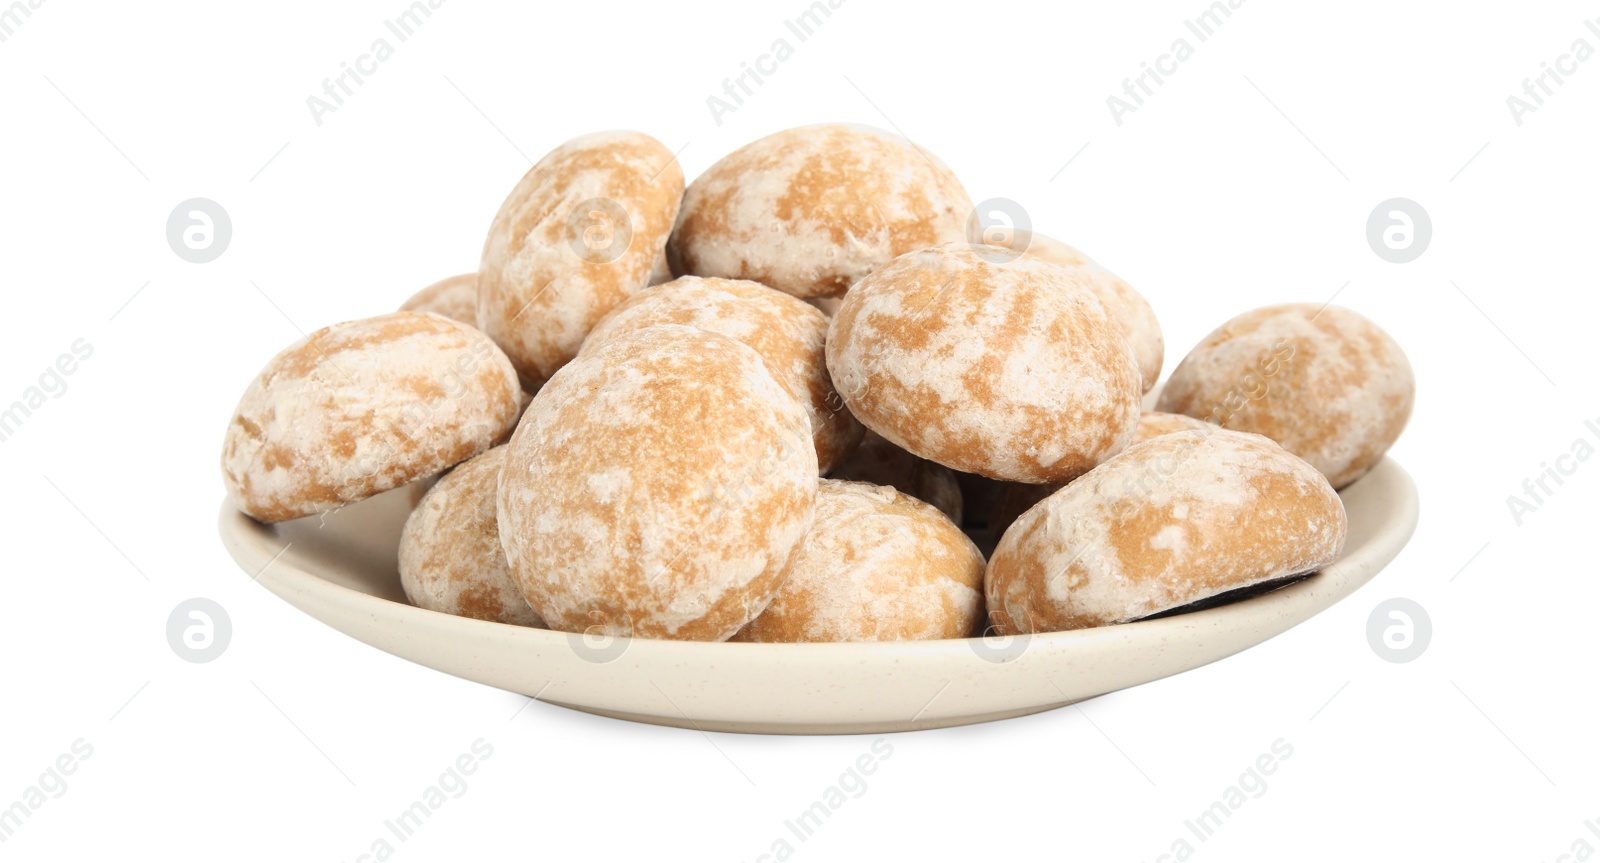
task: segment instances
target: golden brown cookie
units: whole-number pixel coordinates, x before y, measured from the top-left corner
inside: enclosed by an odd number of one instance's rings
[[[1128,622],[1200,603],[1221,601],[1241,591],[1266,588],[1333,563],[1343,548],[1348,523],[1341,500],[1321,473],[1264,437],[1214,428],[1168,434],[1133,447],[1070,484],[1027,511],[1006,532],[990,560],[985,577],[990,621],[1002,634],[1066,630]]]
[[[821,312],[798,299],[755,282],[686,276],[629,297],[597,325],[581,349],[586,352],[618,335],[664,324],[681,324],[724,335],[748,345],[760,354],[777,381],[805,406],[811,422],[820,470],[826,472],[852,451],[860,441],[865,430],[843,406],[827,372],[824,348],[829,321]]]
[[[325,327],[273,357],[243,394],[225,435],[221,467],[227,492],[239,510],[262,522],[276,522],[326,511],[442,471],[493,446],[508,436],[518,416],[520,391],[509,359],[479,330],[433,314],[400,312]]]
[[[1121,330],[1090,291],[1061,267],[1026,258],[995,262],[990,247],[955,242],[901,256],[854,285],[831,324],[826,357],[836,388],[862,424],[913,453],[961,471],[1020,482],[1065,482],[1122,450],[1132,438],[1139,413],[1141,382],[1133,354]]]
[[[975,635],[983,626],[983,558],[971,541],[937,509],[886,486],[822,479],[817,493],[815,522],[791,562],[780,590],[765,611],[736,635],[733,640],[761,642],[818,642],[885,641],[961,638]]]
[[[653,138],[638,132],[614,131],[582,136],[559,146],[530,169],[504,201],[489,230],[480,263],[477,323],[510,357],[530,389],[535,388],[575,355],[591,326],[626,297],[646,287],[671,229],[683,190],[683,175],[672,152]]]
[[[758,353],[733,338],[672,324],[620,335],[581,355],[555,375],[536,396],[510,442],[498,495],[499,528],[508,561],[529,604],[554,630],[652,638],[715,641],[728,638],[763,610],[779,587],[784,567],[812,521],[818,471],[808,418],[801,404],[776,382]]]
[[[1375,323],[1346,308],[1313,304],[1292,304],[1262,308],[1240,315],[1208,335],[1180,363],[1161,392],[1158,409],[1204,419],[1230,429],[1264,434],[1323,472],[1335,488],[1343,488],[1366,473],[1399,437],[1411,414],[1415,388],[1412,369],[1401,347]]]
[[[931,153],[896,135],[866,126],[826,124],[790,129],[762,138],[724,157],[688,186],[668,250],[674,273],[755,280],[800,298],[838,296],[873,269],[908,251],[964,238],[972,201],[951,172]]]
[[[526,602],[506,562],[497,528],[496,491],[507,448],[501,445],[467,461],[448,472],[429,489],[405,522],[399,547],[398,568],[405,595],[416,606],[443,613],[522,626],[544,628],[543,622]]]

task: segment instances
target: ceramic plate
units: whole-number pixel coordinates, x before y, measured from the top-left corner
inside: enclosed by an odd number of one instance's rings
[[[765,733],[877,733],[977,723],[1044,711],[1209,664],[1280,634],[1354,592],[1397,555],[1415,529],[1419,509],[1415,486],[1400,466],[1388,459],[1341,493],[1349,515],[1349,536],[1342,560],[1318,574],[1263,595],[1207,610],[1104,628],[1023,637],[853,644],[742,644],[595,638],[474,620],[420,609],[405,603],[396,564],[399,532],[419,490],[403,488],[328,514],[267,527],[239,514],[224,500],[219,519],[223,542],[247,576],[320,621],[379,649],[444,672],[574,709],[618,718],[706,730]]]

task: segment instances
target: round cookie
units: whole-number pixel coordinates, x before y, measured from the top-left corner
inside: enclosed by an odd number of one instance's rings
[[[790,129],[762,138],[724,157],[688,186],[668,250],[674,273],[755,280],[800,298],[838,296],[869,272],[908,251],[964,238],[973,203],[952,173],[931,153],[896,135],[866,126],[826,124]]]
[[[476,327],[478,273],[469,273],[445,278],[426,287],[412,296],[400,307],[400,311],[431,312]]]
[[[1204,338],[1177,367],[1160,394],[1158,409],[1204,419],[1226,428],[1263,434],[1323,472],[1335,488],[1342,488],[1364,475],[1398,438],[1412,413],[1415,385],[1412,369],[1401,347],[1375,323],[1345,308],[1312,304],[1291,304],[1261,308],[1238,316]]]
[[[773,379],[759,353],[732,338],[671,324],[623,334],[585,352],[553,376],[528,409],[510,443],[498,494],[498,523],[508,562],[529,604],[555,630],[650,638],[716,641],[731,636],[764,609],[778,589],[789,558],[811,524],[819,471],[804,408]]]
[[[1022,250],[1023,254],[1061,266],[1078,275],[1110,313],[1123,327],[1125,335],[1134,351],[1141,373],[1144,391],[1148,392],[1159,379],[1164,357],[1164,342],[1160,326],[1153,309],[1145,298],[1124,280],[1065,243],[1041,234],[1017,230],[1015,238],[1007,247]]]
[[[399,546],[398,567],[404,593],[414,605],[442,613],[516,625],[544,628],[543,621],[526,602],[506,563],[497,528],[496,495],[499,475],[505,460],[506,446],[498,446],[457,466],[432,485],[405,522]]]
[[[995,507],[992,533],[997,539],[1019,517],[1033,506],[1064,486],[1060,484],[1005,483]],[[1179,414],[1145,411],[1140,416],[1130,448],[1159,436],[1184,431],[1207,430],[1215,427],[1203,421]]]
[[[1218,603],[1268,588],[1335,562],[1343,548],[1348,524],[1342,502],[1321,473],[1264,437],[1215,428],[1164,435],[1131,448],[1057,492],[1021,516],[1004,534],[989,562],[985,585],[991,623],[1003,634],[1065,630],[1123,623],[1167,612]]]
[[[918,457],[889,442],[873,432],[867,432],[854,452],[829,474],[829,479],[859,482],[891,487],[911,497],[933,506],[944,514],[955,524],[961,526],[963,517],[963,495],[955,472],[945,467]]]
[[[779,592],[764,612],[732,638],[736,641],[767,642],[857,642],[964,638],[983,629],[983,558],[971,541],[937,509],[886,486],[822,479],[817,493],[815,522],[793,558]]]
[[[534,165],[506,198],[489,229],[480,264],[476,323],[505,350],[532,390],[574,356],[591,327],[622,300],[646,286],[671,229],[683,190],[683,175],[672,153],[657,140],[639,132],[615,131],[587,135],[562,144]]]
[[[646,290],[624,301],[595,327],[581,350],[586,352],[616,336],[663,324],[681,324],[728,336],[758,351],[777,382],[805,406],[811,423],[819,467],[825,473],[850,453],[860,441],[864,430],[839,400],[827,371],[824,349],[829,319],[800,300],[755,282],[687,276]]]
[[[479,330],[434,314],[398,312],[326,327],[295,343],[272,359],[246,389],[226,430],[221,461],[226,492],[240,511],[262,522],[276,522],[327,511],[442,471],[503,441],[513,428],[520,408],[517,376],[508,358]]]
[[[1066,482],[1122,450],[1132,438],[1139,413],[1141,383],[1135,360],[1121,329],[1089,291],[1063,268],[1026,257],[995,263],[982,250],[963,241],[905,254],[860,281],[850,291],[832,322],[827,347],[828,365],[836,387],[852,412],[865,426],[913,453],[961,471],[1018,482]]]

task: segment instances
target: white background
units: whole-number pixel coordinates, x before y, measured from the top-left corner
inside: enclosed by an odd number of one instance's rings
[[[1393,453],[1422,490],[1422,527],[1398,560],[1349,600],[1286,635],[1212,667],[1042,715],[976,727],[892,736],[893,755],[794,859],[1062,859],[1151,861],[1280,737],[1294,755],[1195,855],[1197,860],[1390,859],[1558,860],[1600,815],[1594,726],[1597,458],[1517,526],[1505,501],[1600,418],[1594,375],[1600,58],[1588,62],[1519,126],[1505,100],[1588,32],[1593,2],[1485,5],[1248,1],[1203,45],[1182,27],[1203,1],[1100,5],[846,2],[803,44],[782,26],[804,3],[446,3],[338,110],[315,124],[305,100],[382,35],[404,4],[46,2],[0,44],[0,275],[7,304],[0,406],[18,397],[79,337],[95,353],[2,445],[5,597],[0,602],[0,806],[8,806],[80,737],[94,753],[0,848],[12,859],[115,859],[155,847],[164,859],[352,859],[479,737],[494,747],[469,785],[396,851],[401,860],[565,857],[754,861],[874,740],[706,735],[577,715],[393,659],[311,620],[242,577],[215,537],[222,428],[249,377],[301,330],[390,310],[426,282],[474,267],[490,216],[532,159],[574,135],[617,126],[646,130],[676,151],[691,178],[729,150],[781,128],[836,119],[898,129],[945,159],[977,200],[1002,195],[1024,203],[1037,229],[1079,246],[1140,288],[1162,316],[1170,369],[1201,336],[1231,315],[1269,302],[1335,300],[1380,322],[1407,350],[1419,381],[1415,417]],[[1380,261],[1364,239],[1368,213],[1392,196],[1414,198],[1432,214],[1433,245],[1410,265]],[[233,217],[233,244],[212,264],[185,263],[165,244],[165,220],[179,200],[216,199]],[[228,652],[208,665],[180,661],[164,639],[168,612],[194,595],[221,602],[235,626]],[[1433,618],[1434,639],[1420,660],[1392,665],[1367,645],[1367,615],[1393,595],[1418,600]],[[1119,127],[1105,99],[1185,35],[1196,53]],[[705,100],[782,36],[796,50],[742,107],[715,123]]]

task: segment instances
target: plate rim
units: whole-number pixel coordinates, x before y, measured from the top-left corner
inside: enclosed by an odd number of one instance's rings
[[[994,666],[1007,665],[1031,652],[1038,663],[1101,647],[1103,642],[1167,640],[1180,644],[1218,628],[1259,628],[1263,620],[1271,622],[1264,636],[1195,664],[1128,684],[1139,685],[1206,665],[1276,637],[1350,596],[1394,559],[1414,535],[1420,513],[1416,484],[1399,464],[1386,456],[1369,474],[1341,491],[1341,497],[1370,478],[1384,478],[1394,500],[1385,520],[1352,559],[1349,551],[1319,574],[1248,599],[1175,616],[1093,628],[1023,635],[1015,657],[983,660]],[[324,611],[330,601],[412,631],[456,630],[495,643],[510,643],[543,653],[555,647],[568,652],[578,634],[466,618],[425,609],[339,584],[293,562],[273,541],[277,528],[243,516],[224,495],[217,524],[225,548],[248,577],[301,611],[350,637],[420,665],[497,688],[516,689],[437,666],[333,622]],[[804,662],[895,663],[910,668],[975,658],[1005,639],[979,637],[914,641],[826,643],[741,643],[618,638],[626,643],[619,653],[654,664],[702,663],[708,655],[738,666],[766,663],[783,668],[803,656]],[[759,721],[654,714],[550,698],[546,701],[586,712],[698,729],[790,733],[860,733],[833,730],[851,723],[775,722],[765,729]],[[974,713],[900,722],[878,730],[909,730],[984,721]],[[1028,710],[990,711],[1019,715],[1047,710],[1084,699],[1066,697]],[[854,723],[875,728],[881,723]]]

